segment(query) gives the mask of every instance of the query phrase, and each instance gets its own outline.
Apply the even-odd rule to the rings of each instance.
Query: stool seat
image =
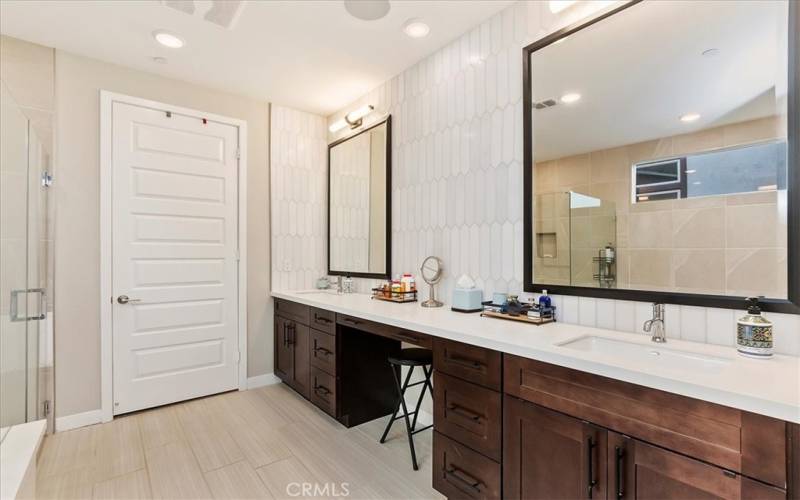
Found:
[[[422,348],[405,348],[407,349],[402,349],[398,356],[388,356],[388,362],[395,365],[410,366],[424,366],[431,365],[433,360],[433,355],[431,350]]]

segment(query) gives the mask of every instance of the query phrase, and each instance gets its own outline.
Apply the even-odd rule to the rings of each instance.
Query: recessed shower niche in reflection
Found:
[[[616,267],[616,207],[614,202],[576,192],[563,192],[536,194],[535,246],[536,252],[534,269],[536,282],[566,285],[613,288],[617,286]]]

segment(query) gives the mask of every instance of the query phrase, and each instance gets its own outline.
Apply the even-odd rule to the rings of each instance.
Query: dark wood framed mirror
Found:
[[[385,119],[328,145],[328,274],[365,278],[385,279],[391,277],[391,116],[387,115]]]
[[[796,2],[775,1],[749,2],[698,0],[688,10],[680,2],[635,0],[563,29],[523,48],[524,192],[524,291],[700,306],[743,309],[746,296],[761,296],[766,311],[800,314],[800,5]]]

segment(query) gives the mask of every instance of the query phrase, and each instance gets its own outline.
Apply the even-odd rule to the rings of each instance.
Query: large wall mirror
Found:
[[[328,184],[329,188],[328,207],[328,274],[359,277],[384,278],[390,275],[391,246],[390,239],[391,145],[391,116],[364,130],[329,145],[328,152]]]
[[[743,307],[743,296],[765,296],[768,310],[800,313],[800,193],[798,107],[798,3],[779,0],[747,1],[698,0],[688,5],[679,1],[633,1],[539,41],[524,49],[526,250],[526,291],[547,289],[557,293],[723,307]]]

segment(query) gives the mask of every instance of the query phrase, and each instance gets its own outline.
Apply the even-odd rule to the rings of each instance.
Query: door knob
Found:
[[[117,302],[120,304],[136,303],[142,301],[139,299],[132,299],[130,298],[126,295],[121,295],[117,298]]]

